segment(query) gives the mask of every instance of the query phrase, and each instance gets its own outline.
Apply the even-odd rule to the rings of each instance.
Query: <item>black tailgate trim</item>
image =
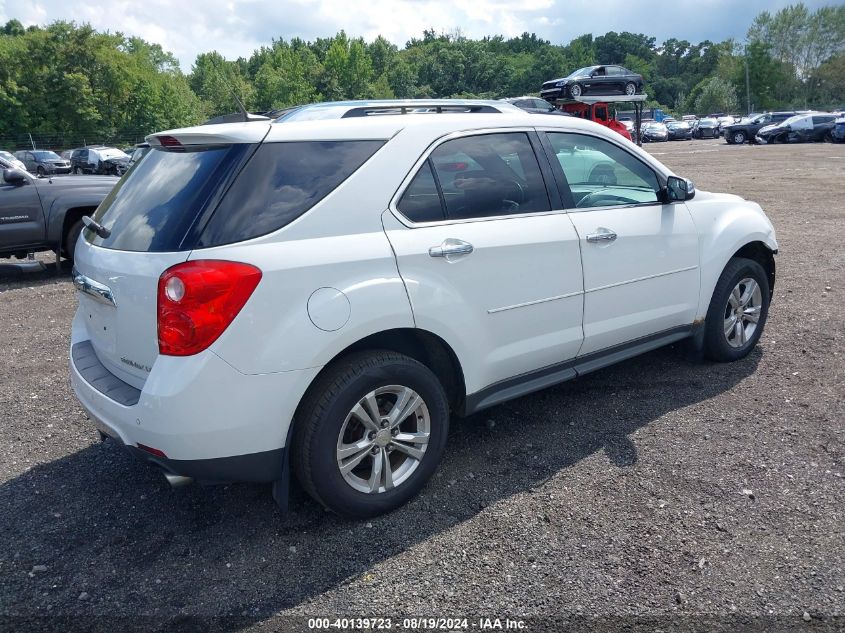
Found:
[[[140,398],[141,391],[118,378],[113,374],[101,363],[94,350],[90,340],[80,342],[73,345],[71,351],[72,362],[83,379],[102,394],[124,406],[133,406],[137,404]]]

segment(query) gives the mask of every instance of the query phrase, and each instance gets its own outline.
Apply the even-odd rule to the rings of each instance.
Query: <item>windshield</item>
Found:
[[[60,158],[55,152],[49,151],[35,151],[33,153],[37,161],[38,160],[60,160]]]
[[[587,75],[594,69],[598,67],[595,66],[591,66],[589,67],[585,67],[577,70],[572,73],[565,78],[568,78],[580,76]]]
[[[718,121],[714,119],[710,118],[705,118],[700,120],[700,125],[717,125]]]

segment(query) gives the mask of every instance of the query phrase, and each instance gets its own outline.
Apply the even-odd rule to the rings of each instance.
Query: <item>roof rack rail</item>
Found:
[[[355,107],[344,113],[341,118],[347,118],[386,115],[394,115],[444,113],[503,113],[497,107],[487,104],[465,104],[461,103],[451,104],[445,104],[441,102],[429,102],[421,101],[413,104],[395,104],[371,105]]]

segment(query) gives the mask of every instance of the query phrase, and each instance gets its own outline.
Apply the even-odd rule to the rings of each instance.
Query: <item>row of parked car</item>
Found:
[[[674,140],[709,139],[724,137],[728,144],[756,143],[760,144],[810,142],[845,142],[845,115],[841,113],[813,112],[768,112],[741,117],[726,116],[722,117],[712,116],[692,119],[678,120],[670,117],[658,122],[652,119],[643,119],[640,131],[643,142],[656,142]],[[628,118],[620,119],[633,135],[634,122]]]
[[[81,174],[113,175],[120,176],[149,149],[148,143],[142,143],[126,150],[100,145],[64,150],[59,154],[51,150],[23,150],[12,153],[7,151],[0,151],[0,155],[9,162],[37,176],[42,177],[74,173]]]

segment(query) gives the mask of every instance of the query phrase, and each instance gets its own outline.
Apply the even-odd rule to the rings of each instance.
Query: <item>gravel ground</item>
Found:
[[[478,628],[477,616],[521,618],[529,630],[614,629],[629,625],[666,630],[710,625],[739,629],[841,630],[845,625],[845,463],[845,306],[845,145],[734,147],[715,140],[656,144],[646,148],[702,189],[737,193],[761,203],[777,227],[781,250],[775,299],[761,344],[746,360],[728,365],[694,362],[679,347],[667,348],[454,423],[446,456],[436,477],[410,506],[369,522],[349,522],[328,514],[295,489],[290,515],[277,511],[265,486],[169,489],[160,474],[98,437],[69,389],[66,369],[69,325],[76,301],[67,271],[0,280],[0,629],[217,631],[307,629],[306,616],[461,616]]]

